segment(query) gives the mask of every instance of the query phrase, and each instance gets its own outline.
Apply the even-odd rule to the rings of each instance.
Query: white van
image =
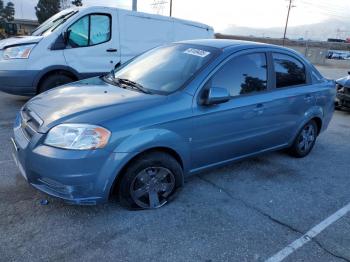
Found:
[[[137,55],[151,48],[167,43],[182,40],[205,38],[214,38],[213,28],[203,24],[167,17],[107,7],[87,7],[85,8],[74,8],[65,10],[55,15],[36,29],[31,36],[21,37],[15,37],[0,41],[0,90],[9,93],[23,95],[34,95],[59,85],[82,79],[99,75],[106,73]]]

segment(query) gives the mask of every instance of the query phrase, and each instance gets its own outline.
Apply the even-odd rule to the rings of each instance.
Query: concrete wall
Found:
[[[338,60],[330,59],[326,59],[325,65],[329,67],[336,68],[343,68],[347,70],[348,71],[350,71],[350,60]]]
[[[330,60],[326,59],[327,54],[330,49],[334,48],[337,50],[350,50],[350,44],[340,43],[317,42],[315,41],[296,41],[287,39],[285,42],[285,46],[294,50],[300,53],[306,57],[310,62],[316,65],[324,65],[338,66],[344,68],[350,68],[350,60]],[[216,38],[223,39],[230,39],[251,41],[260,42],[278,45],[283,45],[283,39],[264,38],[254,37],[240,36],[230,35],[216,34]]]
[[[286,39],[285,41],[285,45],[288,46],[298,46],[305,47],[307,46],[312,47],[316,47],[325,49],[330,50],[339,50],[350,51],[350,43],[337,43],[321,41],[314,41],[296,40]],[[279,38],[267,38],[250,36],[246,36],[228,35],[218,33],[214,35],[216,36],[216,38],[244,40],[249,41],[263,42],[264,43],[279,45],[283,45],[283,39]]]
[[[344,68],[349,70],[350,72],[350,60],[344,60],[326,59],[327,53],[328,53],[328,49],[314,47],[310,47],[306,48],[307,47],[285,46],[292,49],[302,54],[312,63],[316,65],[327,66],[334,68]]]
[[[291,46],[285,46],[292,49],[300,53],[306,57],[311,63],[318,65],[325,65],[326,63],[326,56],[328,52],[328,49],[313,47],[309,47]]]

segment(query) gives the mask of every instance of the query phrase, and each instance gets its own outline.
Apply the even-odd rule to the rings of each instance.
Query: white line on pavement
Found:
[[[350,212],[350,203],[345,206],[317,225],[310,230],[301,237],[293,242],[277,253],[265,261],[268,262],[279,262],[281,261],[294,252],[299,248],[310,241],[319,234],[325,229],[332,224],[344,216],[349,212]]]

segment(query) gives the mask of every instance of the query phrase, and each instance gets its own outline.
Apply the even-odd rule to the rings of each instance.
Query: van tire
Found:
[[[318,127],[315,121],[311,120],[303,126],[303,127],[299,132],[292,145],[288,150],[288,153],[292,156],[298,158],[302,158],[307,156],[312,150],[315,144],[317,138],[318,132]]]
[[[59,73],[55,73],[57,74],[52,74],[44,78],[40,84],[38,89],[38,93],[42,93],[56,87],[73,82],[75,80],[65,74]]]
[[[181,166],[176,159],[167,153],[159,152],[150,152],[141,155],[132,161],[128,166],[123,174],[119,186],[119,196],[120,204],[126,208],[134,210],[151,209],[160,208],[173,199],[176,193],[183,183],[183,171]],[[137,193],[140,189],[145,190],[142,196],[137,196]],[[153,193],[156,194],[156,201],[151,202],[151,197]]]

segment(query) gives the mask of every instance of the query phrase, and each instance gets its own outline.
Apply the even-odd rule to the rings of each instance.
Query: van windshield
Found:
[[[122,68],[114,73],[114,78],[116,83],[120,80],[126,80],[130,82],[136,83],[151,93],[166,94],[173,92],[179,89],[189,81],[206,65],[219,53],[218,49],[209,47],[189,44],[173,44],[153,49],[139,56]]]
[[[47,20],[33,31],[32,35],[35,36],[39,36],[44,34],[47,32],[52,32],[55,30],[66,21],[73,16],[78,13],[78,10],[68,9],[67,9],[58,13]]]

